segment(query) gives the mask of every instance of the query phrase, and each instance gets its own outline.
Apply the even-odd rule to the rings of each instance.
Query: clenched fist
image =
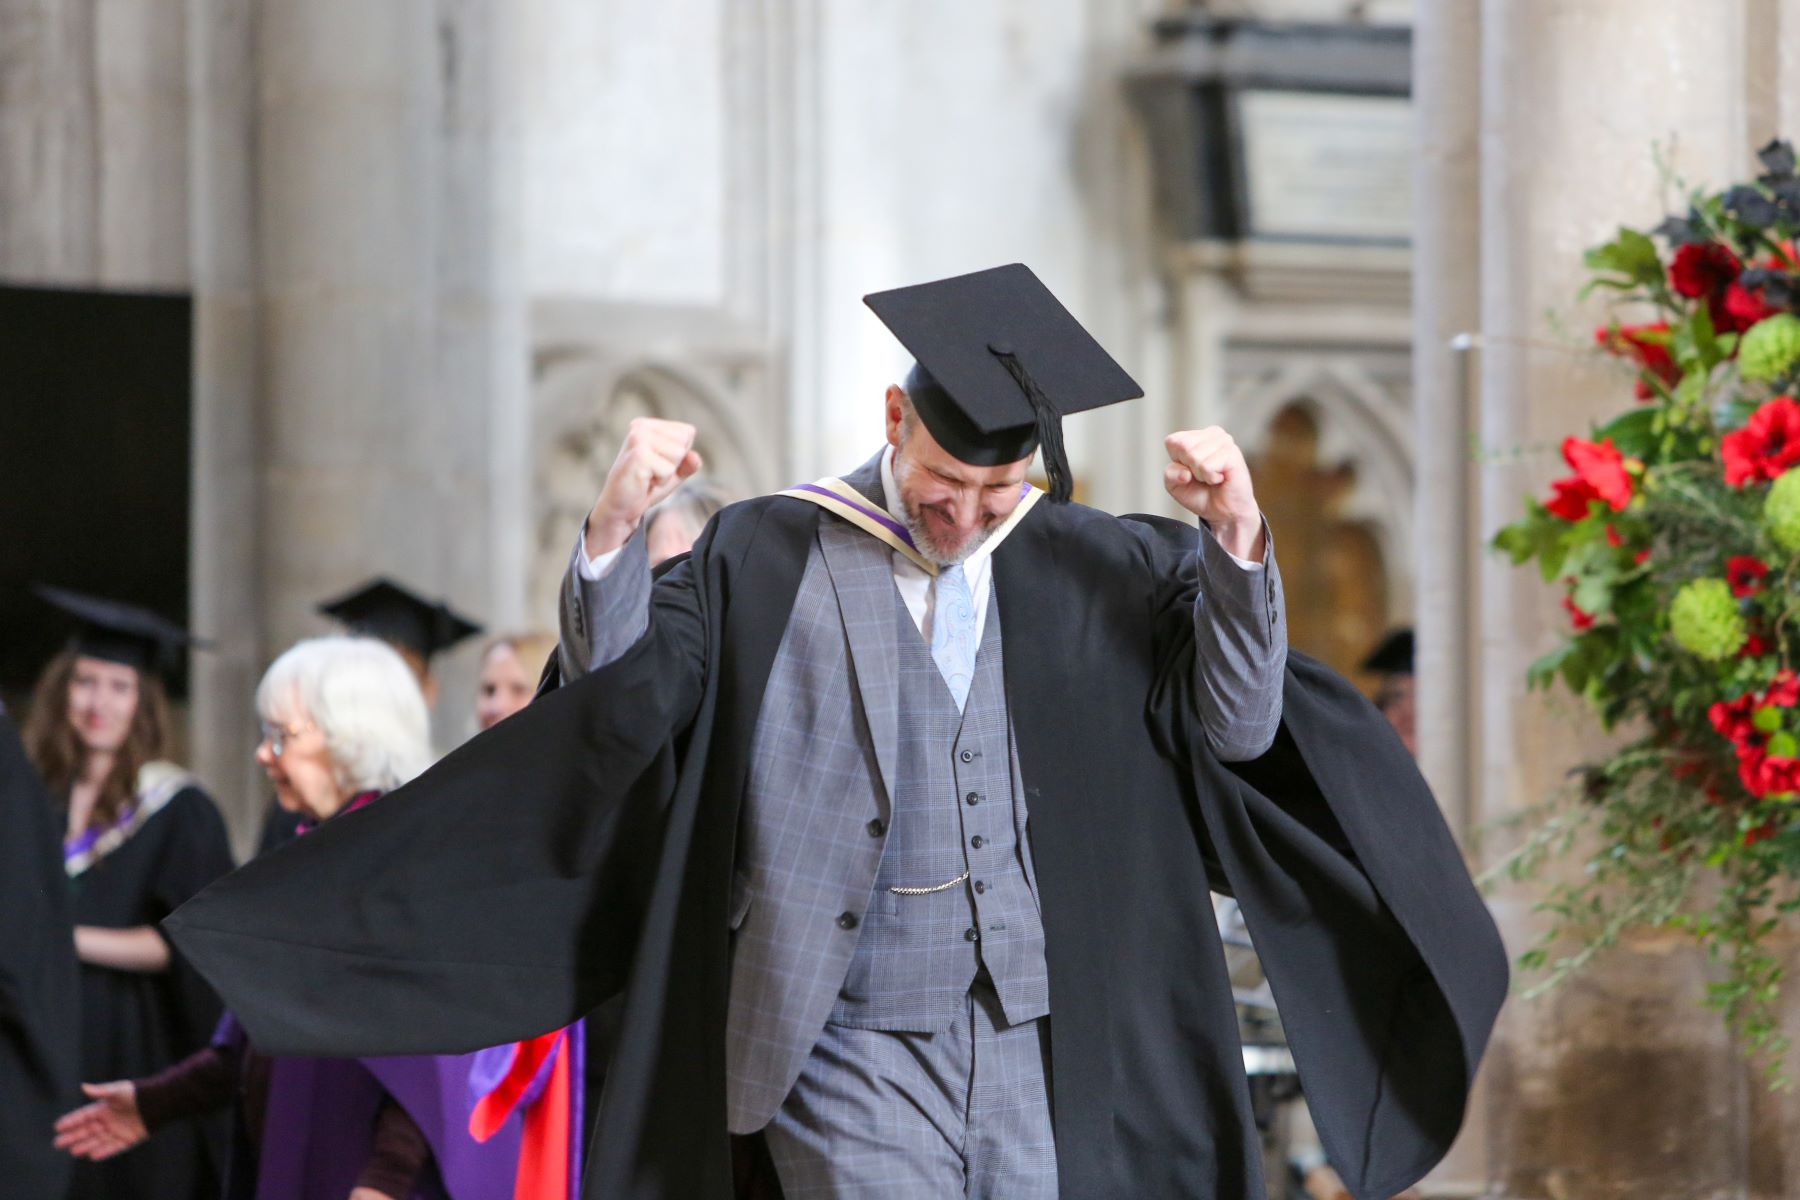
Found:
[[[638,417],[631,422],[625,440],[586,522],[585,550],[591,560],[624,544],[637,529],[648,509],[672,493],[702,466],[701,458],[692,448],[696,435],[695,427],[684,422]]]
[[[1205,522],[1223,547],[1240,558],[1255,562],[1263,559],[1262,519],[1242,450],[1226,430],[1216,427],[1171,433],[1164,440],[1171,461],[1164,469],[1165,490],[1181,505]]]

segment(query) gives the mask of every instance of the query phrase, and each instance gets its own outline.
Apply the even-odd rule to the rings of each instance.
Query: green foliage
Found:
[[[1640,287],[1662,289],[1665,275],[1660,256],[1652,239],[1639,231],[1621,227],[1615,240],[1588,250],[1584,258],[1585,265],[1595,274],[1587,289],[1603,288],[1627,292]]]

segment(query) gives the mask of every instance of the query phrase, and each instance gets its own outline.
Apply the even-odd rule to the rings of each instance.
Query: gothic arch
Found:
[[[1254,459],[1265,451],[1272,426],[1283,411],[1298,406],[1317,427],[1319,462],[1350,465],[1355,469],[1354,484],[1344,499],[1342,516],[1366,524],[1376,535],[1388,575],[1391,619],[1408,619],[1414,566],[1414,494],[1416,474],[1411,445],[1409,397],[1383,385],[1363,364],[1347,356],[1320,355],[1295,357],[1289,353],[1281,363],[1245,375],[1232,382],[1227,401],[1233,428],[1241,431],[1246,454]]]
[[[737,496],[755,495],[780,486],[778,430],[756,419],[762,407],[748,400],[744,369],[681,366],[652,357],[610,361],[589,346],[541,346],[534,360],[533,462],[537,471],[531,597],[534,612],[555,612],[556,591],[578,531],[633,417],[650,416],[689,422],[697,427],[696,447],[706,462],[705,476]]]

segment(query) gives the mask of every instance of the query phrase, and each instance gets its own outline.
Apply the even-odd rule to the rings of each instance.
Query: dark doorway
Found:
[[[0,692],[21,701],[41,666],[61,645],[69,630],[57,614],[28,591],[31,581],[40,581],[143,605],[181,623],[187,622],[191,451],[191,299],[187,296],[0,286]]]

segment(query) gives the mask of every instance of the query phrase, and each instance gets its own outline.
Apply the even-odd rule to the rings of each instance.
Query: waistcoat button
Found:
[[[859,922],[858,917],[852,912],[846,911],[837,918],[837,925],[844,930],[852,930],[856,928]]]

